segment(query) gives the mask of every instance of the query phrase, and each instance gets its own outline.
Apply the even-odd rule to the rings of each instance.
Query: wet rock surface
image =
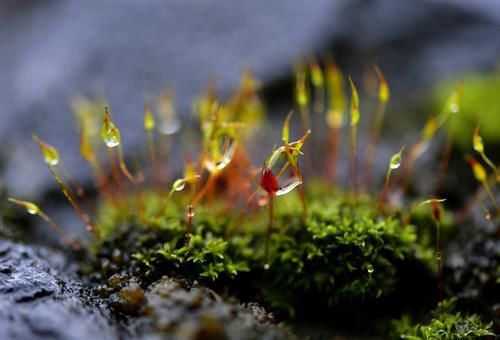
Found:
[[[181,282],[164,277],[151,285],[145,293],[147,300],[146,315],[133,320],[130,326],[134,333],[142,338],[201,339],[287,339],[293,336],[287,330],[279,326],[274,325],[274,320],[272,316],[256,305],[243,306],[236,303],[226,303],[220,296],[210,289],[196,285],[188,289],[183,287]]]
[[[185,288],[180,281],[164,278],[154,283],[145,291],[135,282],[126,277],[112,276],[104,286],[96,287],[81,281],[75,274],[76,266],[70,263],[63,252],[40,247],[19,244],[6,240],[0,240],[0,339],[91,339],[171,339],[287,339],[292,335],[284,328],[274,324],[274,318],[256,305],[240,305],[234,301],[226,301],[209,289],[199,286]]]
[[[89,295],[87,289],[71,273],[67,260],[62,252],[56,251],[41,247],[35,247],[18,244],[7,240],[0,240],[0,339],[37,339],[41,338],[60,339],[115,339],[119,333],[119,327],[111,323],[110,318],[105,308],[101,308],[100,302]]]
[[[448,266],[448,275],[446,278],[450,292],[458,297],[458,301],[461,307],[470,311],[481,314],[487,320],[493,320],[495,329],[498,333],[500,329],[500,239],[498,233],[490,232],[477,232],[467,243],[458,254],[461,254],[461,259],[455,263]]]

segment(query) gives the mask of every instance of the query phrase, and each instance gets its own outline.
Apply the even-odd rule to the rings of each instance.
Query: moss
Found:
[[[331,306],[342,301],[358,301],[371,298],[378,298],[391,290],[396,280],[396,264],[412,254],[412,245],[415,240],[413,226],[402,228],[397,220],[392,218],[376,220],[372,206],[366,203],[355,205],[348,199],[329,199],[312,201],[309,218],[303,220],[295,214],[283,213],[279,216],[284,228],[273,234],[271,241],[269,284],[264,289],[265,295],[274,307],[279,309],[296,305],[304,298],[304,294],[313,294]]]
[[[484,338],[495,335],[491,331],[492,323],[488,324],[484,324],[478,315],[463,315],[459,312],[454,312],[456,299],[452,298],[439,303],[436,309],[433,313],[433,317],[428,323],[422,324],[414,324],[408,316],[403,316],[401,319],[393,321],[393,338],[406,339],[447,339],[451,340],[458,339],[473,339]]]
[[[497,99],[498,97],[497,90],[500,85],[500,72],[496,72],[489,74],[470,74],[463,77],[464,81],[464,94],[460,112],[453,119],[452,125],[454,142],[469,151],[472,146],[472,139],[475,127],[481,122],[481,136],[486,144],[500,144],[500,135],[497,127],[500,126],[500,103]],[[437,87],[436,92],[436,103],[435,108],[430,112],[435,112],[440,110],[453,85],[451,81],[446,81]]]
[[[266,213],[260,212],[241,225],[240,229],[229,237],[225,235],[229,226],[236,218],[215,201],[197,209],[196,222],[189,244],[186,243],[185,225],[181,207],[171,207],[167,218],[155,222],[147,228],[138,223],[124,222],[123,216],[106,206],[106,217],[100,225],[106,225],[106,238],[97,246],[99,265],[106,264],[105,275],[110,275],[130,269],[145,280],[155,279],[165,274],[220,287],[236,287],[236,295],[249,291],[265,304],[277,311],[284,311],[292,316],[306,294],[318,305],[332,306],[340,302],[376,299],[388,293],[393,287],[397,279],[397,266],[403,259],[415,256],[415,234],[413,226],[401,227],[398,219],[390,217],[375,218],[375,203],[368,198],[361,199],[357,204],[344,194],[336,192],[324,185],[312,185],[306,194],[310,204],[308,217],[303,216],[298,197],[294,194],[277,199],[275,222],[271,238],[267,271],[264,256],[265,232],[267,226]],[[124,253],[125,261],[116,261],[116,249]],[[122,224],[125,228],[110,227]]]

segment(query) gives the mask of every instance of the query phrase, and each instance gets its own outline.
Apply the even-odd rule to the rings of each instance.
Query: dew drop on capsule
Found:
[[[264,268],[265,270],[269,270],[270,268],[270,266],[267,262],[265,265],[264,263]]]
[[[394,170],[399,168],[401,164],[400,160],[397,161],[393,163],[391,161],[390,167],[393,171]]]
[[[36,215],[38,212],[38,210],[31,208],[26,208],[26,210],[29,214],[34,215]]]
[[[120,137],[119,132],[116,128],[112,128],[114,129],[111,129],[106,132],[105,133],[104,141],[107,147],[109,148],[113,148],[119,145],[120,143]]]
[[[182,191],[185,187],[185,182],[182,182],[182,183],[176,186],[174,190],[177,191]]]

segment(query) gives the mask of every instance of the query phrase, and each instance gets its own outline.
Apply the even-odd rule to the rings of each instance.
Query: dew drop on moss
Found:
[[[369,274],[372,274],[374,271],[374,267],[370,264],[367,265],[367,270]]]

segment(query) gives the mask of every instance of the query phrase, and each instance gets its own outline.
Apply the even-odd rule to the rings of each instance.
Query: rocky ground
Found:
[[[75,273],[76,266],[70,262],[64,252],[37,246],[29,246],[1,239],[0,246],[0,333],[1,339],[90,339],[137,339],[221,339],[225,338],[240,339],[287,339],[292,335],[285,327],[276,324],[272,316],[256,305],[240,305],[236,301],[226,300],[211,290],[200,286],[187,288],[180,282],[165,277],[151,284],[145,292],[135,281],[115,276],[104,286],[96,287],[83,282]]]

